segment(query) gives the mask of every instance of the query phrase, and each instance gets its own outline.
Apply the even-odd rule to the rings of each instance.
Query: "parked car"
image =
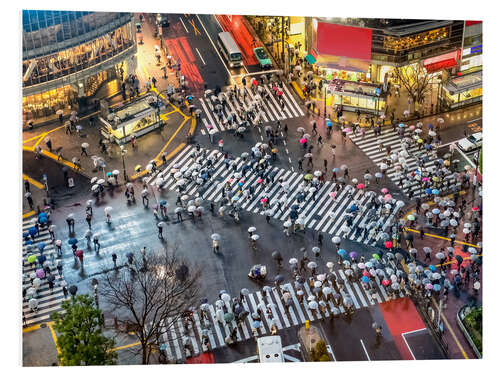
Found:
[[[482,132],[478,132],[469,136],[458,141],[458,146],[462,151],[467,152],[474,150],[478,148],[482,145]]]
[[[272,62],[263,47],[258,47],[253,49],[255,55],[258,61],[261,68],[267,69],[272,67]]]

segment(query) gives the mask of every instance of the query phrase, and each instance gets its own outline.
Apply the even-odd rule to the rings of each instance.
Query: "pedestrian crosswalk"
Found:
[[[364,136],[360,133],[355,134],[352,132],[348,135],[352,141],[378,166],[383,162],[387,156],[386,149],[387,145],[391,148],[391,152],[399,153],[402,149],[401,142],[401,136],[391,128],[384,128],[379,136],[376,136],[373,130],[366,130]],[[423,148],[420,151],[416,145],[406,148],[410,156],[405,158],[405,163],[407,166],[408,173],[415,172],[418,168],[417,160],[422,159],[424,167],[428,170],[433,170],[437,158],[431,153],[427,153]],[[425,196],[426,194],[420,183],[414,179],[407,179],[401,188],[407,196],[411,189],[414,197]],[[403,169],[395,163],[392,163],[390,167],[387,169],[386,174],[391,180],[400,186],[400,181]],[[459,184],[451,172],[444,176],[444,180],[449,180],[450,186],[458,186]],[[405,136],[409,135],[411,132],[407,127],[405,130]]]
[[[277,287],[265,287],[261,290],[254,291],[244,296],[241,305],[248,314],[238,323],[234,320],[226,321],[217,317],[216,311],[217,307],[211,304],[204,308],[205,314],[200,308],[193,312],[193,321],[186,328],[180,318],[175,321],[169,318],[161,323],[164,328],[161,339],[167,358],[171,361],[185,361],[184,346],[187,344],[193,352],[193,356],[197,356],[207,349],[203,343],[208,341],[210,350],[226,346],[226,339],[232,330],[236,328],[236,342],[245,341],[254,337],[272,334],[274,325],[278,332],[291,327],[305,324],[306,320],[312,322],[337,316],[338,310],[342,313],[346,313],[345,301],[350,298],[353,303],[354,310],[370,307],[376,304],[388,301],[392,298],[400,298],[405,296],[404,292],[400,291],[389,296],[389,292],[380,282],[378,276],[373,279],[373,289],[368,291],[356,278],[349,279],[341,269],[332,272],[338,279],[344,280],[344,284],[337,282],[335,285],[328,279],[323,282],[323,287],[330,287],[333,292],[328,298],[319,295],[309,287],[308,283],[303,284],[303,293],[299,293],[292,283],[284,283]],[[325,307],[312,309],[308,303],[313,299]],[[230,302],[225,302],[224,312],[234,313],[233,307]],[[286,292],[290,293],[291,302],[287,304],[282,296]],[[258,308],[262,313],[258,314]],[[371,298],[376,295],[375,299]]]
[[[368,207],[374,199],[375,194],[358,190],[354,191],[344,188],[333,199],[330,194],[336,186],[335,182],[328,181],[318,187],[316,192],[304,190],[305,198],[298,205],[295,200],[302,190],[305,174],[271,166],[269,174],[274,176],[269,184],[262,180],[261,176],[248,167],[244,168],[249,163],[240,157],[234,159],[235,169],[226,165],[222,154],[216,150],[207,150],[207,158],[214,157],[212,178],[203,184],[198,184],[196,179],[188,179],[183,194],[190,196],[200,196],[205,200],[219,204],[223,198],[222,191],[225,184],[229,183],[233,197],[237,195],[240,208],[248,212],[264,215],[267,209],[273,218],[284,222],[288,220],[293,206],[297,204],[299,216],[297,222],[299,229],[308,228],[326,233],[333,236],[341,236],[366,244],[372,244],[381,238],[385,229],[391,224],[402,205],[398,204],[391,204],[389,209],[383,205],[379,205],[377,209]],[[177,187],[177,180],[171,170],[174,166],[187,169],[196,162],[191,154],[196,150],[191,146],[187,146],[176,156],[164,170],[147,182],[160,187],[166,191],[175,191]],[[247,197],[239,192],[241,179],[245,182],[240,189],[245,189],[251,186],[255,188],[255,192]],[[354,203],[358,206],[357,214],[353,219],[349,218],[348,211]],[[270,204],[270,208],[264,209],[260,201],[265,198]],[[279,180],[289,187],[283,188]],[[242,179],[233,177],[239,173]],[[352,219],[352,225],[346,225]]]
[[[243,88],[246,92],[245,96],[240,96],[238,100],[231,101],[227,92],[221,93],[225,99],[226,105],[218,107],[218,102],[212,101],[210,97],[206,98],[199,98],[199,107],[202,111],[200,115],[200,119],[204,126],[201,131],[205,135],[210,129],[214,129],[219,132],[231,129],[231,125],[228,121],[228,117],[232,115],[234,119],[235,123],[241,123],[246,117],[246,112],[251,111],[255,113],[254,123],[260,122],[264,123],[297,117],[304,116],[304,112],[293,96],[289,88],[284,85],[282,89],[283,109],[281,106],[279,100],[274,94],[271,84],[260,85],[262,91],[261,95],[247,87]],[[255,107],[255,103],[261,103],[261,110]],[[269,99],[264,98],[265,93],[269,94]]]
[[[62,276],[58,273],[55,262],[57,256],[55,247],[52,243],[47,227],[41,229],[31,245],[27,244],[23,244],[23,289],[29,290],[33,286],[32,282],[35,270],[42,267],[32,265],[28,263],[27,257],[32,254],[38,257],[42,255],[38,247],[39,243],[46,243],[42,253],[46,258],[48,263],[45,265],[50,267],[50,274],[47,274],[45,278],[41,279],[41,285],[33,296],[38,302],[37,308],[34,312],[29,305],[30,293],[27,293],[23,300],[22,310],[23,308],[24,325],[32,325],[37,324],[51,320],[50,315],[55,312],[62,312],[61,303],[65,298],[61,284],[64,280]],[[23,221],[23,233],[28,232],[29,228],[34,226],[31,218]],[[54,278],[54,286],[52,290],[49,288],[49,284],[47,278],[51,274]]]

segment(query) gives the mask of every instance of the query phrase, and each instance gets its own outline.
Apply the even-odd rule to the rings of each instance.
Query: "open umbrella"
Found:
[[[216,241],[220,240],[221,236],[217,233],[213,233],[211,236],[211,239],[215,241]]]
[[[234,316],[233,314],[228,312],[224,314],[224,319],[226,323],[229,323],[234,320]]]
[[[317,268],[317,264],[316,263],[311,261],[311,262],[308,263],[307,266],[310,270],[311,269]]]

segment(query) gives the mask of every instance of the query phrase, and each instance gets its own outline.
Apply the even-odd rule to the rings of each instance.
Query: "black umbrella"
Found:
[[[234,313],[238,315],[243,312],[243,307],[240,305],[239,305],[235,307],[234,312]]]
[[[295,204],[291,207],[292,212],[293,211],[296,211],[300,208],[299,205]]]
[[[304,277],[299,275],[299,276],[296,277],[296,281],[301,284],[304,284],[305,283],[305,279]]]
[[[69,287],[69,291],[71,295],[75,296],[77,292],[78,288],[74,285],[72,285]]]
[[[337,276],[335,274],[331,273],[327,275],[327,279],[331,281],[335,281],[337,280]]]
[[[52,274],[48,276],[47,279],[48,282],[52,282],[56,279],[55,278]]]
[[[284,281],[284,277],[281,275],[279,274],[275,276],[274,281],[277,282],[282,282]]]
[[[242,320],[246,318],[249,314],[249,311],[243,310],[245,311],[240,312],[238,315],[238,319]]]
[[[463,261],[463,258],[459,255],[456,255],[455,258],[460,265]]]
[[[205,297],[204,296],[201,300],[201,304],[203,304],[208,303],[208,299]]]
[[[41,264],[43,264],[46,260],[47,259],[45,255],[41,255],[37,257],[38,262]]]
[[[277,260],[279,259],[283,259],[280,253],[278,252],[280,251],[274,251],[272,254],[273,259]]]
[[[399,262],[400,261],[403,259],[403,255],[400,253],[396,253],[395,256]]]
[[[405,239],[411,241],[415,238],[414,237],[412,233],[408,233],[405,235]]]

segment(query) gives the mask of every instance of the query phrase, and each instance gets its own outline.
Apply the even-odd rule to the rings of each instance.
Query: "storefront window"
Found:
[[[23,119],[26,120],[49,116],[55,114],[58,109],[66,109],[77,104],[77,96],[75,91],[68,85],[66,86],[62,87],[39,94],[29,96],[22,99],[23,105]]]
[[[387,50],[391,50],[395,52],[400,51],[416,48],[423,45],[433,43],[444,39],[449,38],[450,32],[450,27],[444,27],[438,29],[432,30],[418,34],[401,38],[396,37],[388,36],[384,38],[384,48]]]

